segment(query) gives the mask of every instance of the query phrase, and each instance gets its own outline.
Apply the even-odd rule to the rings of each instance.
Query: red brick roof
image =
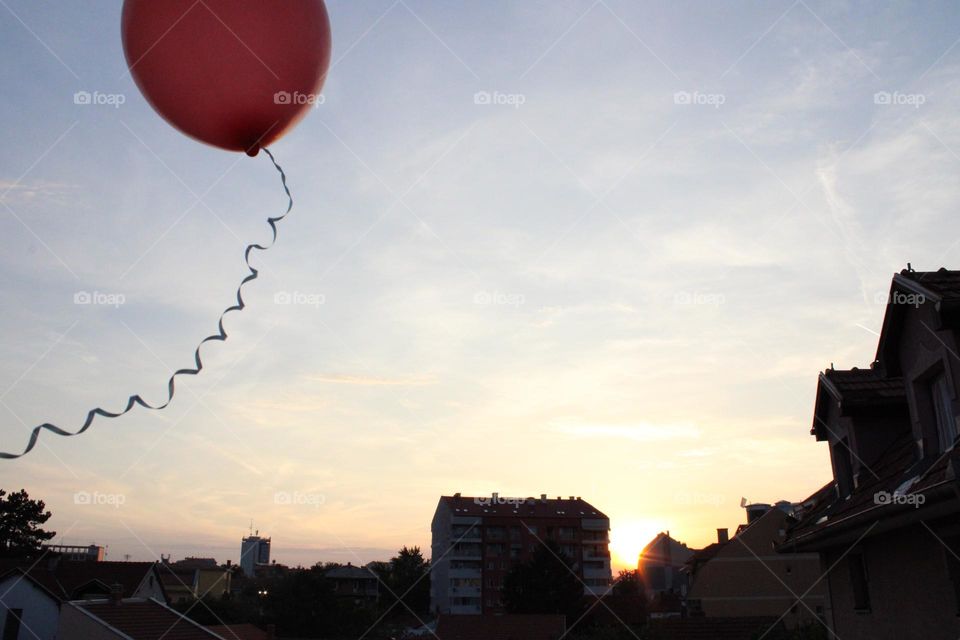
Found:
[[[234,624],[230,625],[208,625],[206,628],[227,640],[269,640],[270,634],[256,626],[251,624]]]
[[[532,497],[522,498],[511,498],[500,496],[496,500],[491,496],[477,497],[455,496],[442,496],[440,501],[448,505],[455,515],[478,515],[519,516],[538,518],[574,517],[603,519],[608,517],[599,510],[581,498],[576,497],[567,499],[560,498],[546,499]]]
[[[563,615],[440,615],[436,632],[436,636],[441,640],[559,640],[565,633],[565,619]]]
[[[821,532],[838,528],[837,524],[851,522],[853,518],[871,512],[878,518],[903,509],[917,511],[920,517],[924,510],[890,504],[878,504],[877,494],[882,492],[889,495],[896,493],[907,496],[914,494],[923,494],[929,489],[950,479],[951,468],[960,468],[960,450],[952,450],[934,460],[915,460],[916,445],[910,433],[904,433],[892,443],[868,469],[860,473],[860,483],[846,499],[839,499],[834,482],[829,482],[803,502],[812,505],[803,511],[799,522],[790,529],[785,546],[800,543],[802,539]]]
[[[208,640],[224,639],[221,636],[201,626],[154,600],[125,600],[117,605],[106,600],[73,603],[115,629],[125,634],[134,640]]]
[[[960,299],[960,271],[953,271],[942,268],[934,272],[922,272],[903,270],[895,277],[895,281],[911,281],[924,290],[933,294],[942,300],[955,300]]]
[[[119,584],[123,586],[123,597],[130,597],[148,575],[154,571],[155,562],[108,562],[76,561],[59,559],[51,556],[35,562],[18,560],[8,561],[0,564],[0,575],[15,570],[29,574],[34,581],[48,589],[58,597],[65,600],[73,599],[82,595],[82,588],[98,581],[102,586],[100,590],[107,592],[112,585]]]

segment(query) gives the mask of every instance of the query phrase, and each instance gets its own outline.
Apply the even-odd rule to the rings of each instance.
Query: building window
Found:
[[[17,640],[21,626],[23,611],[22,609],[8,609],[4,625],[3,640]]]
[[[833,445],[832,453],[835,477],[839,497],[844,498],[851,494],[853,487],[852,458],[848,439],[844,438]]]
[[[870,611],[870,605],[867,568],[863,552],[860,550],[855,550],[848,555],[848,562],[850,567],[851,583],[855,610],[865,612]]]
[[[957,432],[952,409],[952,394],[945,374],[941,372],[932,379],[929,384],[929,391],[932,404],[939,443],[939,451],[943,452],[952,448],[957,436]]]

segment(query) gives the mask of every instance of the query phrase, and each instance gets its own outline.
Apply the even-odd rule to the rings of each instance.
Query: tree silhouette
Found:
[[[31,500],[24,489],[8,495],[6,491],[0,489],[0,555],[9,556],[29,555],[39,551],[42,543],[53,538],[57,532],[43,530],[40,526],[48,521],[52,514],[45,510],[45,503],[41,500]]]
[[[429,563],[425,560],[419,547],[415,546],[409,548],[405,546],[389,561],[389,572],[385,582],[397,597],[407,606],[400,609],[408,608],[418,616],[424,616],[429,612],[430,598],[430,580],[427,574],[429,570]],[[393,596],[387,591],[386,598],[391,605],[395,600]]]
[[[534,553],[529,562],[515,566],[505,577],[502,593],[503,602],[509,612],[523,614],[562,614],[567,617],[568,623],[578,618],[584,604],[584,585],[575,574],[571,560],[564,555],[558,545],[552,541],[545,541]]]

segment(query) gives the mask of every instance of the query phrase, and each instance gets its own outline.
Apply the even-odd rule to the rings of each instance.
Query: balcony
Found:
[[[458,568],[450,568],[447,575],[451,578],[472,578],[479,579],[482,575],[482,571],[479,567],[475,568],[469,568],[462,567]]]
[[[608,567],[602,568],[584,567],[582,571],[583,576],[585,579],[592,578],[602,578],[611,579],[611,569]]]
[[[456,545],[450,552],[449,556],[451,560],[457,559],[480,560],[481,558],[481,548],[478,546],[464,546]]]
[[[593,596],[602,596],[607,594],[611,591],[612,587],[608,585],[609,586],[591,586],[587,585],[589,586],[584,586],[584,595]]]
[[[450,605],[450,613],[457,615],[477,615],[481,614],[481,608],[478,597],[476,605]]]

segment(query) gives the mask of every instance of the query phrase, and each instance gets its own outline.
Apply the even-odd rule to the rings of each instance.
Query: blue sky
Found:
[[[918,270],[956,266],[960,99],[958,7],[947,3],[504,1],[464,2],[328,2],[334,36],[334,64],[321,105],[272,149],[289,174],[296,204],[273,251],[255,257],[264,277],[245,290],[249,308],[228,320],[229,341],[206,348],[204,375],[180,382],[175,403],[163,413],[139,411],[72,439],[48,438],[27,458],[0,466],[0,485],[45,498],[65,542],[110,544],[110,557],[152,558],[155,554],[235,556],[251,517],[284,562],[381,558],[402,544],[429,544],[429,521],[440,494],[581,495],[612,516],[616,551],[625,563],[660,528],[696,546],[742,519],[738,500],[803,499],[828,480],[827,452],[808,435],[817,372],[827,366],[866,366],[872,360],[890,276],[911,261]],[[197,340],[210,333],[243,274],[242,246],[269,237],[263,218],[283,211],[285,199],[269,162],[205,147],[173,130],[149,108],[126,73],[119,37],[120,4],[3,0],[0,4],[0,116],[5,124],[0,166],[0,331],[0,449],[19,450],[33,425],[49,420],[72,429],[92,406],[118,407],[131,392],[161,401],[170,370],[188,365]],[[73,104],[78,90],[124,97],[121,106]],[[78,292],[87,292],[121,304],[74,304]],[[77,491],[100,497],[78,505]]]

